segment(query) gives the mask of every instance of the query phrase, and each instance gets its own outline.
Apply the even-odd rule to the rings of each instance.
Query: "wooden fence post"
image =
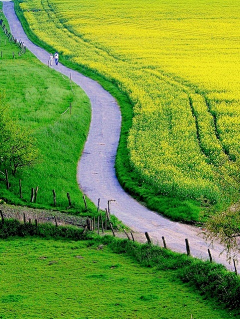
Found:
[[[38,185],[35,190],[35,197],[34,202],[36,203],[38,191],[38,188],[39,190]]]
[[[30,202],[32,202],[33,204],[35,195],[35,190],[33,187],[31,190],[31,198]]]
[[[237,271],[237,269],[235,259],[233,259],[233,261],[235,272],[236,276],[238,274]]]
[[[101,220],[102,233],[104,233],[104,227],[102,214],[100,214]]]
[[[23,214],[23,221],[25,225],[26,223],[26,216],[24,212]]]
[[[56,206],[56,193],[54,189],[51,191],[53,192],[53,196],[54,206]]]
[[[91,219],[88,217],[87,216],[86,222],[88,230],[91,230]]]
[[[164,236],[162,236],[163,244],[163,246],[166,250],[167,248]]]
[[[134,233],[130,232],[131,234],[132,240],[135,241],[134,238],[133,234]]]
[[[112,223],[110,221],[109,225],[110,223],[110,227],[112,231],[114,238],[115,236],[115,232],[114,232]]]
[[[149,236],[148,232],[145,232],[145,235],[147,239],[149,245],[150,243],[151,245],[151,240]]]
[[[87,225],[85,225],[83,233],[84,235],[86,233],[88,228],[87,229]]]
[[[98,236],[99,234],[100,220],[100,216],[98,215],[97,220],[97,224]]]
[[[98,215],[100,204],[100,198],[98,198],[98,204],[97,209],[97,213]]]
[[[105,230],[107,230],[107,226],[108,216],[107,207],[105,210]]]
[[[190,256],[190,248],[189,244],[188,239],[185,239],[186,247],[187,255]]]
[[[0,210],[1,220],[2,218],[2,224],[4,224],[4,218],[2,210]]]
[[[55,224],[56,227],[58,227],[58,225],[57,221],[56,216],[54,216]]]
[[[72,206],[71,201],[70,195],[67,191],[67,196],[69,204],[69,208]]]
[[[209,248],[208,251],[209,257],[211,264],[212,262],[212,256]]]
[[[88,210],[85,196],[84,194],[83,197],[85,208],[86,212]]]
[[[126,235],[128,239],[129,241],[130,239],[130,238],[128,234],[124,228],[123,230]]]
[[[8,172],[6,168],[5,170],[6,182],[7,189],[11,188],[10,187],[8,176]]]

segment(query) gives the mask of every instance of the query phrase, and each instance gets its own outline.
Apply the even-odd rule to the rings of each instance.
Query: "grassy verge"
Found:
[[[90,103],[83,91],[66,77],[45,66],[40,62],[28,51],[24,55],[19,55],[20,48],[8,39],[0,26],[0,49],[1,53],[0,64],[1,70],[0,85],[1,89],[0,96],[0,103],[8,108],[9,115],[25,130],[29,130],[37,142],[36,148],[38,149],[39,157],[37,162],[34,166],[25,168],[18,172],[15,177],[9,173],[11,189],[7,190],[3,176],[0,180],[0,198],[10,203],[38,207],[53,208],[53,189],[56,193],[56,209],[63,210],[73,213],[92,214],[96,210],[93,204],[87,199],[88,211],[85,211],[84,201],[76,179],[76,169],[88,132],[91,114]],[[30,203],[31,189],[38,187],[36,203]],[[19,193],[19,179],[22,184],[22,199]],[[69,193],[72,204],[70,208],[67,193]],[[71,115],[68,109],[71,102],[72,108]],[[1,11],[0,17],[7,24]]]
[[[129,161],[129,155],[127,149],[127,144],[128,132],[132,125],[133,111],[133,105],[127,93],[122,90],[121,84],[113,79],[109,80],[101,74],[95,70],[94,71],[82,65],[78,65],[71,61],[71,57],[61,55],[60,58],[61,63],[93,79],[100,83],[102,87],[108,91],[116,98],[121,109],[122,117],[122,126],[121,133],[115,166],[117,176],[121,185],[127,192],[138,200],[146,203],[147,207],[160,213],[174,220],[192,223],[204,221],[207,214],[203,202],[189,199],[175,198],[161,195],[158,190],[144,182],[143,184],[142,180],[136,172],[132,170]],[[50,52],[54,52],[55,48],[51,47],[40,39],[31,31],[25,18],[17,1],[15,3],[15,9],[27,35],[32,41],[44,48]]]
[[[1,251],[0,262],[2,267],[0,302],[1,308],[0,315],[4,318],[59,318],[63,317],[80,318],[115,318],[120,316],[124,318],[162,318],[166,319],[192,318],[235,318],[239,316],[239,303],[227,303],[221,299],[226,289],[231,289],[228,298],[233,297],[232,289],[236,295],[239,291],[239,279],[236,275],[227,273],[222,267],[200,262],[201,270],[205,269],[204,277],[201,273],[202,282],[217,273],[220,277],[222,283],[226,283],[225,277],[231,278],[227,285],[221,287],[221,294],[212,291],[211,298],[202,295],[192,286],[181,281],[186,281],[188,271],[197,261],[184,255],[175,254],[159,248],[118,239],[107,236],[100,238],[92,234],[83,235],[82,230],[71,228],[44,225],[39,228],[38,237],[28,237],[33,229],[34,225],[21,225],[22,231],[17,234],[26,238],[15,238],[1,239]],[[17,230],[17,222],[8,220],[0,228],[0,237],[7,237],[3,229],[12,230],[10,235],[14,235],[13,229]],[[195,268],[191,273],[192,281],[199,275]],[[208,286],[212,287],[217,285],[218,279]],[[235,310],[224,309],[226,304]]]

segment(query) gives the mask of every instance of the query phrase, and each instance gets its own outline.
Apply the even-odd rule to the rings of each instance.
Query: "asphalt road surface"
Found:
[[[100,199],[100,208],[104,209],[108,207],[108,202],[110,199],[110,211],[125,224],[129,226],[140,238],[145,238],[143,233],[148,232],[153,242],[158,245],[162,246],[162,236],[164,236],[168,248],[174,251],[185,253],[186,249],[185,239],[188,239],[192,256],[204,259],[209,259],[208,252],[209,247],[213,258],[215,262],[224,264],[227,268],[233,271],[233,264],[227,263],[225,253],[219,255],[223,251],[223,247],[217,243],[210,247],[201,234],[201,229],[191,226],[171,221],[144,207],[128,195],[121,187],[116,177],[114,167],[115,157],[119,139],[121,124],[121,114],[117,103],[113,97],[96,82],[60,64],[51,66],[56,70],[69,77],[84,90],[90,99],[92,110],[92,119],[88,138],[81,158],[78,165],[77,172],[77,180],[82,191],[97,205],[99,197]],[[14,11],[14,6],[13,2],[3,1],[3,11],[9,23],[12,35],[23,42],[26,47],[44,64],[48,64],[49,57],[50,53],[35,45],[28,39]],[[238,271],[240,274],[240,265],[238,265]]]

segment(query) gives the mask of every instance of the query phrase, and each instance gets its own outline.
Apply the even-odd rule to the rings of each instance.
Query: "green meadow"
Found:
[[[1,272],[0,283],[1,287],[0,296],[0,318],[42,318],[46,319],[71,318],[132,318],[191,319],[191,314],[193,319],[217,319],[236,318],[238,314],[222,309],[216,302],[207,300],[196,291],[176,278],[174,270],[159,270],[155,267],[151,268],[142,266],[131,257],[121,254],[114,253],[107,245],[94,240],[74,241],[33,238],[12,238],[5,240],[0,239],[0,262]]]

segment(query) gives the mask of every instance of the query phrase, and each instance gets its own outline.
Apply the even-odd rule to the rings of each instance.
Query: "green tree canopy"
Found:
[[[11,117],[8,112],[6,107],[2,106],[0,100],[0,171],[7,169],[12,171],[13,175],[15,175],[18,169],[22,167],[31,165],[36,161],[37,155],[37,151],[35,146],[36,142],[29,132],[25,130],[16,123]]]
[[[209,219],[205,225],[207,230],[205,232],[206,238],[210,239],[213,241],[218,239],[225,249],[227,253],[229,259],[233,258],[233,260],[240,251],[240,204],[236,205],[225,211],[220,213],[217,213]]]

